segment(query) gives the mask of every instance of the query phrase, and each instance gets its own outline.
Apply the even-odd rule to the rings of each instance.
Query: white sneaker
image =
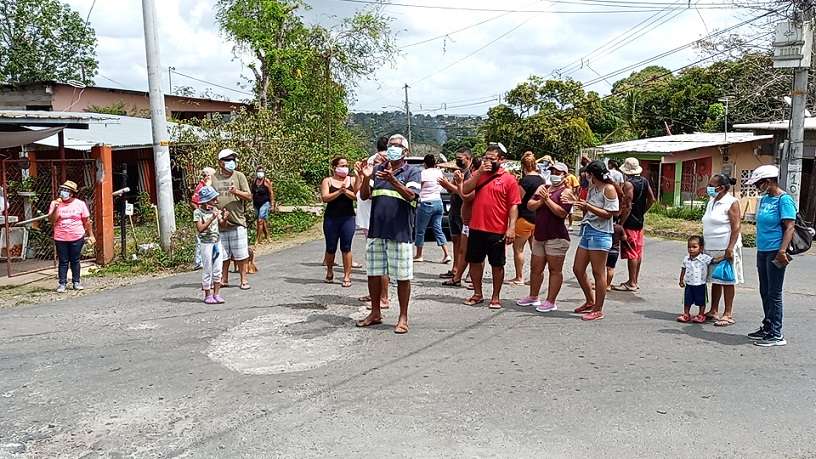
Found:
[[[58,293],[65,293],[66,291],[66,285],[60,283],[56,291]]]
[[[73,285],[73,289],[79,291],[84,290],[84,287],[78,282],[74,282]]]
[[[558,309],[556,304],[550,302],[545,300],[542,304],[537,307],[536,306],[536,311],[541,313],[545,313],[555,311]]]

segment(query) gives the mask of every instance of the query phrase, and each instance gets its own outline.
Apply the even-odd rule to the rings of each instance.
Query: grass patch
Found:
[[[649,235],[669,239],[685,241],[692,235],[702,235],[703,230],[701,221],[702,215],[697,219],[668,217],[665,213],[649,211],[646,215],[646,233]],[[753,224],[743,222],[741,229],[744,247],[755,247],[756,243],[756,228]]]

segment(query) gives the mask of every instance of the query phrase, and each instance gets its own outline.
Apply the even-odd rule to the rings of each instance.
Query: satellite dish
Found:
[[[79,89],[83,89],[87,87],[86,86],[85,84],[79,81],[75,80],[67,80],[65,83],[71,86]]]

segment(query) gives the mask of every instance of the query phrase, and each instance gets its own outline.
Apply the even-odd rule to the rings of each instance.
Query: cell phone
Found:
[[[780,269],[784,268],[776,259],[775,257],[772,261],[772,264],[776,267]],[[792,261],[792,257],[790,255],[786,254],[785,255],[785,256],[788,261],[788,262]]]

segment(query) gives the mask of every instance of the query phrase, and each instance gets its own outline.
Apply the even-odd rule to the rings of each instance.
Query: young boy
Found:
[[[205,292],[205,304],[221,304],[225,302],[220,293],[223,259],[223,249],[220,242],[219,223],[223,223],[229,215],[228,210],[221,211],[215,207],[219,193],[212,186],[204,186],[199,192],[198,206],[193,212],[193,218],[196,224],[197,236],[200,242],[199,251],[202,267],[202,290]]]
[[[706,319],[705,312],[707,292],[706,285],[709,266],[713,258],[703,252],[704,243],[702,236],[691,236],[687,241],[688,255],[684,258],[680,275],[679,285],[685,289],[684,296],[684,313],[677,317],[678,322],[686,323],[690,321],[696,323],[704,323]],[[692,318],[689,313],[692,306],[699,306],[699,313]]]

